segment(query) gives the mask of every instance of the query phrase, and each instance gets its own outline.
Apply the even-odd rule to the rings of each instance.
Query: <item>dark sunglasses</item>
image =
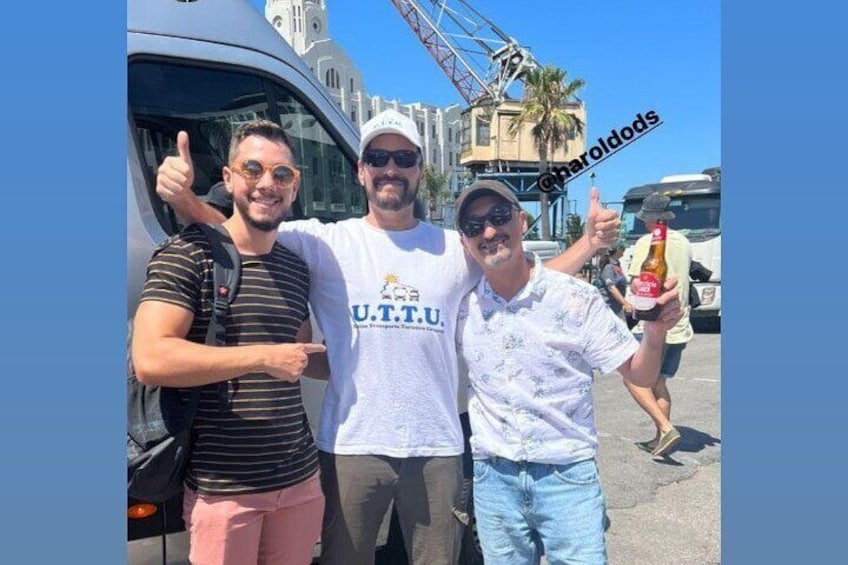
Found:
[[[417,165],[419,160],[419,155],[417,151],[405,150],[390,151],[375,149],[369,149],[364,152],[363,157],[363,161],[367,164],[373,167],[385,167],[391,157],[397,167],[404,169],[413,167]]]
[[[503,203],[494,206],[490,209],[489,213],[481,217],[475,217],[467,216],[460,226],[460,230],[466,237],[471,238],[478,236],[485,228],[486,221],[490,222],[493,226],[501,226],[511,222],[513,215],[513,210],[516,206],[510,203]]]
[[[255,183],[259,181],[266,171],[270,172],[274,183],[281,188],[291,188],[295,183],[300,175],[299,171],[289,166],[284,164],[269,166],[262,163],[256,160],[247,160],[236,166],[232,169],[250,183]]]

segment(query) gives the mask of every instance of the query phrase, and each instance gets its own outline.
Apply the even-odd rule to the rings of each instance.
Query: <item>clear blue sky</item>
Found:
[[[539,62],[565,68],[571,77],[582,77],[588,85],[579,93],[587,107],[587,149],[597,137],[629,124],[639,112],[655,109],[664,124],[593,168],[603,201],[616,201],[632,186],[658,181],[665,175],[700,172],[707,167],[720,166],[720,4],[719,0],[634,2],[626,0],[538,0],[520,3],[513,0],[471,0],[475,8],[531,51]],[[330,35],[361,69],[368,93],[406,102],[421,102],[439,105],[464,104],[461,97],[388,0],[327,0]],[[585,214],[589,181],[587,173],[569,185],[569,198],[577,200],[577,212]],[[250,0],[264,14],[265,0]]]

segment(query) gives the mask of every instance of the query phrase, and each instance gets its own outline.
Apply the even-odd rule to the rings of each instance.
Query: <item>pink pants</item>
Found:
[[[320,535],[324,503],[318,473],[300,484],[283,489],[259,494],[225,495],[207,495],[186,488],[184,495],[184,520],[190,535],[190,562],[194,565],[306,565],[312,562],[313,548]]]

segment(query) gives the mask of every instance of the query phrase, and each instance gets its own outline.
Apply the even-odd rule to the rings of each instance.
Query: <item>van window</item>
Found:
[[[301,169],[302,177],[301,191],[298,198],[306,216],[316,216],[336,220],[343,219],[355,215],[362,215],[365,211],[365,199],[363,190],[357,183],[356,168],[309,109],[288,90],[280,85],[274,84],[272,90],[274,101],[273,119],[279,121],[291,140]]]
[[[191,66],[186,64],[151,61],[132,62],[128,67],[129,107],[134,123],[134,135],[147,185],[147,195],[137,195],[150,199],[157,218],[167,234],[175,233],[180,227],[173,212],[155,193],[155,179],[158,166],[166,156],[176,154],[176,133],[181,130],[188,131],[195,171],[193,191],[203,197],[215,183],[222,180],[221,168],[227,163],[231,133],[242,123],[256,119],[267,119],[279,123],[289,135],[302,176],[300,193],[290,215],[294,217],[320,217],[327,220],[338,220],[364,213],[365,199],[361,187],[356,182],[355,165],[336,143],[314,114],[290,89],[268,78],[239,70]]]

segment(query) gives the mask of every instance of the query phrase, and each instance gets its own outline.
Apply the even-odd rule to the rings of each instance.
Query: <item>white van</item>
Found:
[[[188,131],[195,168],[194,192],[204,196],[218,180],[227,158],[231,132],[241,123],[262,117],[279,123],[290,136],[302,173],[301,190],[290,214],[294,218],[317,217],[328,222],[365,214],[367,205],[363,189],[357,184],[356,167],[357,129],[304,63],[256,9],[244,0],[127,0],[128,101],[127,154],[127,319],[133,317],[145,276],[146,264],[155,246],[182,227],[173,210],[154,193],[157,167],[167,155],[176,155],[175,141],[178,130]],[[181,517],[181,502],[179,497],[158,507],[151,516],[128,520],[128,562],[132,565],[151,563],[187,563],[187,541]],[[324,391],[323,383],[306,379],[302,381],[304,403],[310,422],[317,423]],[[128,499],[128,511],[141,501]]]

